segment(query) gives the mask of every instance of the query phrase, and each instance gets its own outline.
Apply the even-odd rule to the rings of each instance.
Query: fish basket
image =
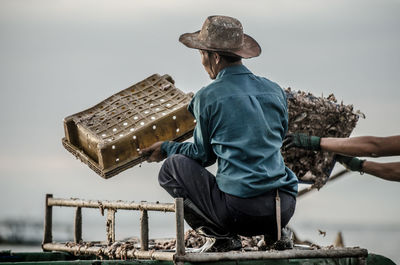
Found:
[[[191,93],[185,94],[174,86],[174,80],[168,75],[155,74],[119,92],[90,108],[65,118],[64,123],[65,136],[62,140],[63,146],[103,178],[109,178],[121,172],[142,162],[145,158],[138,154],[140,150],[150,146],[155,142],[168,140],[183,141],[191,137],[196,123],[191,113],[186,108],[192,97]]]
[[[360,111],[354,111],[352,105],[338,104],[336,99],[332,93],[326,98],[322,96],[318,97],[302,91],[292,91],[290,88],[285,91],[287,96],[289,117],[288,133],[303,133],[323,137],[349,137],[356,125],[360,117],[365,117]],[[292,148],[288,150],[282,150],[282,154],[285,160],[285,164],[295,173],[301,182],[312,184],[319,189],[326,183],[332,171],[335,164],[335,154],[330,152],[322,151],[310,151],[297,148]]]

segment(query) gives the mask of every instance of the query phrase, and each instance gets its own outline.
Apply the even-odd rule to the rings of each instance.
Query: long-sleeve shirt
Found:
[[[181,143],[169,141],[164,142],[161,147],[163,152],[169,156],[175,154],[182,154],[197,161],[205,167],[213,164],[217,159],[218,165],[216,179],[219,189],[226,193],[243,198],[253,197],[274,189],[279,189],[296,196],[298,179],[295,174],[285,166],[280,150],[288,125],[287,103],[284,91],[275,83],[267,79],[255,75],[243,65],[234,65],[221,70],[214,81],[197,92],[189,104],[188,109],[193,115],[197,121],[193,136],[193,142],[187,142]]]

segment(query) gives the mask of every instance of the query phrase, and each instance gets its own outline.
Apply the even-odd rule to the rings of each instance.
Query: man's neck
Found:
[[[216,70],[216,74],[217,76],[219,72],[224,69],[228,67],[239,65],[242,65],[242,61],[240,59],[239,61],[231,63],[226,62],[222,62],[219,64],[217,66],[215,70]]]

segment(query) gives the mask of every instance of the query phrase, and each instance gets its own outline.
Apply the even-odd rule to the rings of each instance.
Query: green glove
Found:
[[[293,147],[296,147],[308,150],[312,150],[316,151],[320,150],[320,142],[321,138],[316,136],[310,136],[306,134],[302,133],[296,133],[292,134],[288,134],[285,138],[283,142],[283,149],[286,150]]]
[[[355,157],[351,157],[339,155],[336,155],[335,158],[337,162],[339,162],[348,169],[352,171],[357,171],[362,172],[363,170],[363,164],[365,160],[361,160]]]

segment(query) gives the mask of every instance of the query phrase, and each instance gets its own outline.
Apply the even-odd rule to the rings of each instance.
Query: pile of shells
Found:
[[[344,105],[342,101],[339,105],[332,93],[327,98],[321,97],[316,97],[311,94],[300,91],[293,91],[289,88],[285,90],[287,96],[289,117],[289,124],[288,133],[304,133],[310,135],[329,137],[349,137],[355,126],[359,117],[364,115],[359,112],[355,113],[352,105]],[[334,153],[318,151],[309,151],[297,148],[292,148],[288,150],[282,150],[282,154],[285,160],[286,165],[296,174],[299,179],[305,182],[313,183],[314,187],[319,189],[325,184],[334,165]]]
[[[74,248],[73,254],[77,256],[88,254],[87,250],[91,247],[97,247],[97,252],[95,255],[102,259],[122,259],[124,260],[128,258],[128,251],[136,250],[140,250],[140,241],[138,237],[134,237],[119,241],[109,244],[105,242],[79,242],[81,243],[67,242],[63,244],[67,247]],[[242,244],[242,251],[260,251],[271,250],[275,249],[272,245],[270,248],[266,247],[263,236],[258,236],[248,237],[240,236]],[[206,242],[206,238],[198,233],[194,230],[191,229],[186,232],[184,237],[185,243],[185,247],[188,249],[200,249]],[[149,239],[149,250],[158,251],[175,251],[176,247],[176,241],[173,237],[168,239]],[[322,247],[319,246],[307,241],[300,241],[294,233],[293,239],[295,244],[307,245],[311,248],[317,249]],[[341,246],[343,248],[343,242]]]
[[[240,236],[242,244],[242,250],[247,251],[265,251],[266,249],[265,243],[263,237],[264,236],[258,236],[248,237]],[[191,229],[185,232],[185,248],[192,248],[196,249],[201,248],[205,244],[206,240],[205,236],[200,235],[194,230]],[[153,243],[151,248],[153,248],[156,250],[171,250],[175,249],[175,239],[159,239],[154,241],[154,246]],[[297,244],[309,245],[311,247],[316,248],[320,248],[320,247],[307,241],[300,241],[296,236],[294,232],[294,243]]]
[[[194,230],[189,230],[185,232],[184,240],[185,238],[185,247],[190,248],[199,248],[205,244],[206,240],[206,238],[205,237],[200,235]]]
[[[186,230],[184,237],[185,243],[185,247],[188,248],[199,248],[205,244],[206,240],[206,238],[200,235],[193,230],[188,230],[187,232]],[[151,244],[151,248],[153,248],[156,250],[170,250],[175,248],[176,240],[174,239],[156,239],[158,240],[154,240],[154,244]]]

